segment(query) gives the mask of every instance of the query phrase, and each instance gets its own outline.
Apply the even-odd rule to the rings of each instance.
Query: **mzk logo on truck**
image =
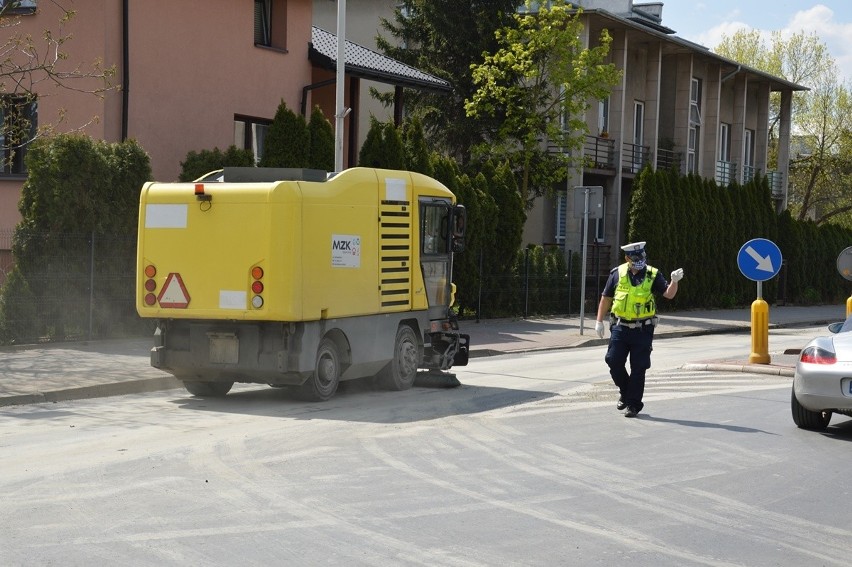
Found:
[[[360,268],[361,240],[359,236],[342,235],[332,235],[332,266],[336,267],[355,268]]]
[[[150,364],[179,378],[190,393],[200,396],[225,396],[235,382],[288,386],[305,399],[323,401],[333,396],[340,381],[376,376],[375,383],[395,391],[411,388],[419,370],[439,373],[467,364],[469,337],[460,333],[452,308],[455,292],[452,276],[453,255],[463,251],[466,213],[450,191],[437,180],[415,172],[354,167],[330,176],[325,171],[250,167],[219,170],[190,183],[147,183],[141,190],[137,255],[136,308],[141,317],[157,320]]]

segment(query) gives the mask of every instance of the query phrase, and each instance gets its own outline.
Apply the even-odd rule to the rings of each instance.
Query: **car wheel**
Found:
[[[791,410],[794,423],[800,428],[808,430],[820,431],[824,431],[828,426],[832,416],[832,411],[812,411],[805,408],[799,403],[793,390],[791,393]]]
[[[315,370],[304,384],[300,387],[300,398],[310,401],[325,401],[331,398],[337,390],[342,371],[339,350],[335,342],[327,337],[320,342],[317,352]]]
[[[198,397],[224,397],[230,390],[234,383],[230,382],[191,381],[184,381],[183,383],[186,390],[191,394]]]
[[[419,364],[421,359],[419,342],[417,336],[411,327],[407,325],[400,325],[395,338],[393,359],[378,375],[381,386],[387,389],[399,391],[411,388],[415,381]]]

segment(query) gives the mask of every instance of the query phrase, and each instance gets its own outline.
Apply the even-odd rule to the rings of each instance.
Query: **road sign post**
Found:
[[[740,248],[737,258],[738,267],[745,277],[757,282],[757,297],[751,307],[751,327],[752,351],[749,358],[749,363],[769,364],[771,360],[768,350],[768,337],[769,311],[767,302],[762,298],[762,282],[776,276],[781,268],[782,258],[780,250],[775,243],[767,239],[757,238],[747,242]]]
[[[588,224],[589,217],[597,219],[602,218],[603,190],[602,186],[578,186],[574,188],[574,217],[582,216],[583,220],[582,227],[582,268],[580,314],[580,334],[583,335],[584,331],[585,293],[587,258]]]

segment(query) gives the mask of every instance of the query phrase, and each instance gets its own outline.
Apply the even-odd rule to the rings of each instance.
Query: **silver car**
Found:
[[[846,321],[831,324],[828,328],[833,335],[814,338],[802,350],[796,366],[791,398],[791,408],[793,420],[799,428],[821,431],[826,429],[834,412],[852,417],[852,315]]]

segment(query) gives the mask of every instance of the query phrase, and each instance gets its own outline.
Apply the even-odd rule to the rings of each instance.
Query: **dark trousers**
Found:
[[[623,401],[630,407],[640,410],[645,406],[642,401],[644,390],[646,370],[651,367],[651,355],[654,329],[653,325],[648,324],[642,327],[634,329],[624,327],[620,325],[611,326],[611,335],[605,360],[610,369],[612,380],[619,390]],[[625,369],[629,355],[630,373]]]

